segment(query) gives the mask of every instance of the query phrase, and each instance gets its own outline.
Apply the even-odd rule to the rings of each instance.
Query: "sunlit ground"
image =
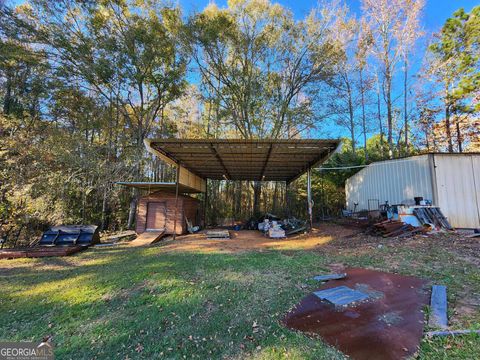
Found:
[[[230,240],[205,240],[198,236],[181,238],[176,242],[166,242],[150,248],[117,247],[91,249],[70,257],[34,259],[0,260],[0,340],[37,340],[52,335],[58,359],[192,358],[207,359],[342,359],[342,355],[319,340],[285,329],[279,322],[283,315],[304,296],[316,288],[317,283],[308,279],[319,273],[330,271],[332,266],[359,266],[420,276],[448,286],[450,320],[453,328],[480,328],[480,273],[478,261],[478,245],[465,246],[461,239],[452,240],[443,236],[400,240],[367,237],[336,226],[323,226],[311,236],[298,236],[291,240],[273,240],[254,236],[249,240],[248,233],[238,232],[237,237]],[[419,355],[423,359],[480,359],[480,339],[477,335],[437,340],[423,340]]]

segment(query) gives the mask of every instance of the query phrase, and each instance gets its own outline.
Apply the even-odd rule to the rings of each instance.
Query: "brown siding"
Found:
[[[175,211],[175,194],[168,192],[156,192],[140,198],[137,209],[136,224],[136,231],[138,234],[145,233],[147,216],[148,202],[164,202],[166,211],[166,234],[173,234]],[[184,213],[189,220],[192,221],[193,225],[198,225],[198,220],[196,215],[199,208],[199,201],[188,196],[183,195],[179,195],[178,200],[176,234],[182,234],[187,232],[187,231]]]

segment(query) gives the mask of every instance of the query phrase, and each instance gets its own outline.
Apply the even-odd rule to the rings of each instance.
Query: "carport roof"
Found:
[[[124,185],[124,186],[137,188],[150,191],[167,191],[174,192],[176,188],[176,182],[115,182],[119,185]],[[179,193],[200,193],[201,191],[183,184],[179,184]]]
[[[306,172],[308,168],[318,166],[329,158],[337,150],[341,140],[331,139],[295,139],[283,140],[264,139],[260,140],[255,139],[149,139],[145,142],[148,149],[170,164],[178,164],[204,179],[217,179],[263,181],[284,181],[291,182]]]

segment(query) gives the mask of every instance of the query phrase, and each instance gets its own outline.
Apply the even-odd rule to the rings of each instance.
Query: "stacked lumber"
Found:
[[[424,232],[424,229],[421,227],[416,227],[402,222],[397,220],[387,220],[372,225],[372,226],[369,232],[370,234],[379,236],[388,237],[395,237],[393,236],[405,237]]]

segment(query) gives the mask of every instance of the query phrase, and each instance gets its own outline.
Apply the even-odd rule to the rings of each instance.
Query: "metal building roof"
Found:
[[[294,139],[284,140],[264,139],[260,140],[255,139],[150,139],[145,142],[148,149],[164,160],[171,163],[177,163],[204,179],[229,180],[274,181],[284,181],[291,182],[306,172],[309,167],[317,166],[327,160],[336,150],[340,144],[340,140],[332,139]]]

